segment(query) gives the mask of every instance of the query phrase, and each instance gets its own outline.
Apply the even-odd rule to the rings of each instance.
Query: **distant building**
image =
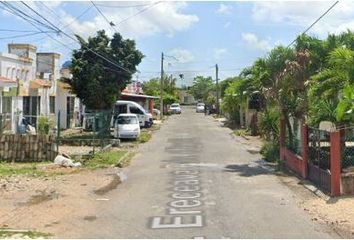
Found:
[[[121,94],[121,99],[124,100],[137,102],[139,104],[146,110],[151,113],[153,113],[154,104],[154,100],[160,98],[156,96],[144,95],[141,83],[137,81],[133,81],[132,83],[128,84]]]
[[[180,104],[189,105],[191,105],[196,104],[196,100],[194,99],[193,95],[190,94],[187,89],[180,89],[179,92]]]

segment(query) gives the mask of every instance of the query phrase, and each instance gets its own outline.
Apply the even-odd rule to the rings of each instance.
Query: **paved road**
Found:
[[[95,210],[98,218],[93,222],[83,221],[81,225],[75,225],[75,229],[68,229],[61,237],[102,238],[328,238],[339,237],[329,232],[327,227],[316,225],[304,211],[296,206],[291,190],[281,184],[277,178],[271,172],[260,167],[257,163],[259,155],[249,153],[231,137],[229,129],[220,127],[212,117],[197,113],[191,108],[185,108],[181,115],[172,116],[162,128],[155,134],[150,142],[141,147],[140,152],[133,160],[132,166],[128,170],[128,179],[115,190],[106,195],[109,201],[103,201]]]

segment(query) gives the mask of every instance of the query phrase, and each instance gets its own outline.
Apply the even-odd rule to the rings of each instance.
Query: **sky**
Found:
[[[171,74],[178,79],[178,84],[190,85],[194,77],[199,75],[215,77],[215,64],[219,65],[219,76],[221,80],[238,74],[244,68],[251,65],[257,58],[265,56],[270,49],[280,44],[287,45],[291,42],[333,4],[335,1],[275,1],[271,2],[261,1],[227,1],[223,2],[211,1],[206,2],[194,1],[119,1],[115,2],[99,1],[93,1],[101,13],[96,9],[91,2],[82,1],[70,2],[50,1],[52,2],[27,2],[25,3],[40,15],[37,15],[20,2],[7,2],[22,11],[42,21],[46,20],[59,28],[70,36],[77,34],[85,38],[93,35],[99,30],[103,29],[111,36],[116,30],[125,38],[135,39],[137,48],[146,56],[138,67],[140,73],[134,74],[134,80],[145,81],[160,75],[160,64],[162,51],[166,56],[164,62],[165,74]],[[28,43],[36,45],[39,52],[56,52],[61,54],[61,63],[69,60],[73,49],[78,48],[78,44],[72,39],[62,34],[58,34],[41,26],[42,31],[50,31],[45,33],[39,32],[37,28],[20,18],[0,8],[0,52],[7,52],[7,43]],[[354,30],[354,1],[346,1],[342,0],[322,19],[310,30],[308,34],[324,39],[328,33],[339,33],[348,29]],[[179,79],[179,74],[183,74],[184,79]],[[109,22],[115,23],[115,27],[110,26]]]

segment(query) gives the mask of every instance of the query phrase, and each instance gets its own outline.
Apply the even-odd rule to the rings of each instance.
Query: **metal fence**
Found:
[[[88,146],[92,147],[92,153],[112,142],[113,138],[111,124],[112,126],[112,115],[111,111],[95,111],[78,115],[77,113],[71,114],[58,112],[58,114],[40,115],[9,114],[0,114],[0,134],[30,134],[49,135],[54,136],[57,141],[58,151],[60,146]]]
[[[349,127],[342,130],[343,132],[344,130],[344,136],[342,136],[341,153],[341,163],[342,169],[343,169],[354,166],[354,127]]]
[[[330,173],[331,154],[330,153],[331,149],[330,132],[318,129],[312,128],[308,128],[309,146],[309,153],[308,172],[308,176],[311,181],[316,185],[322,189],[327,192],[331,192],[331,171]]]
[[[82,116],[82,127],[78,127],[67,129],[60,129],[60,120],[61,118],[59,113],[57,123],[57,136],[58,146],[88,146],[92,147],[91,153],[95,152],[99,149],[103,148],[114,141],[112,130],[112,115],[111,111],[98,111],[94,112],[86,113]]]

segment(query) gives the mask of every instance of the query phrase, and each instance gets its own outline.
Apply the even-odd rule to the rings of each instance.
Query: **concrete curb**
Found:
[[[309,181],[307,180],[301,180],[302,185],[311,192],[315,194],[317,196],[325,201],[327,201],[331,199],[331,197],[327,195],[314,185]]]

